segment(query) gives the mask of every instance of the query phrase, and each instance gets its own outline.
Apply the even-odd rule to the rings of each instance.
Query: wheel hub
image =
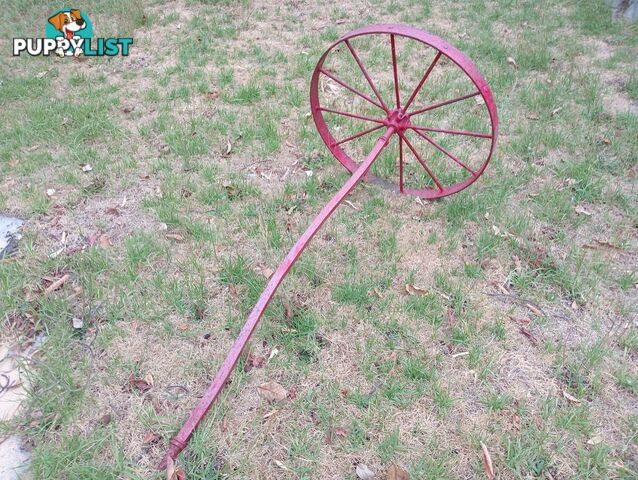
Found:
[[[397,133],[404,133],[411,126],[410,119],[410,115],[401,108],[392,109],[384,120],[384,125],[387,127],[393,127]]]

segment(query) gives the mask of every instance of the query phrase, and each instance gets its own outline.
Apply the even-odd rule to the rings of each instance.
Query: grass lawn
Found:
[[[349,2],[170,1],[96,0],[81,5],[99,37],[132,36],[135,40],[129,57],[70,59],[10,56],[10,37],[42,36],[51,8],[31,0],[16,0],[5,7],[13,21],[3,23],[0,63],[0,212],[27,220],[17,256],[0,261],[0,342],[27,348],[41,334],[47,338],[37,354],[25,362],[29,398],[19,419],[0,423],[0,436],[17,430],[31,447],[34,479],[166,478],[155,470],[169,443],[211,380],[274,268],[348,174],[324,146],[309,114],[308,90],[312,70],[324,50],[343,33],[370,23],[405,23],[441,36],[472,58],[491,86],[500,114],[499,148],[484,175],[468,189],[439,201],[419,201],[362,183],[322,229],[282,285],[257,330],[245,360],[177,462],[190,479],[356,479],[355,466],[365,464],[382,479],[393,464],[407,470],[411,479],[485,478],[481,442],[489,450],[497,479],[638,479],[638,27],[613,20],[604,0],[383,1]],[[274,380],[290,393],[285,400],[269,404],[259,397],[258,385]],[[371,43],[366,61],[387,66],[388,45]],[[390,149],[375,167],[377,173],[392,173],[396,158]],[[417,80],[424,65],[418,58],[399,64]],[[45,294],[46,287],[66,274],[69,278],[59,289]],[[443,100],[449,84],[432,84]],[[391,96],[391,83],[380,80],[381,92]],[[357,71],[350,67],[344,78],[355,83]],[[358,147],[362,153],[375,141],[373,136]],[[344,92],[332,84],[336,98]]]

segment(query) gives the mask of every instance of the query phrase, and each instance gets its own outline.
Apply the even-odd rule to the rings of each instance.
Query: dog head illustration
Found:
[[[71,11],[57,13],[48,19],[49,23],[53,25],[55,29],[61,31],[64,35],[66,39],[72,39],[78,31],[86,27],[86,23],[81,15],[80,10],[69,10]]]

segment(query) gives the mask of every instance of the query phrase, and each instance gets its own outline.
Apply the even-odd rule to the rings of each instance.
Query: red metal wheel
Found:
[[[377,136],[368,134],[393,126],[396,142],[389,146],[364,179],[394,191],[429,199],[438,198],[458,192],[471,184],[483,173],[494,151],[498,127],[497,110],[489,86],[472,62],[461,52],[438,37],[409,26],[381,24],[364,27],[345,34],[322,55],[313,73],[310,92],[311,111],[321,137],[334,156],[351,172],[355,172],[360,164],[352,158],[365,158]],[[384,52],[392,67],[384,63]]]

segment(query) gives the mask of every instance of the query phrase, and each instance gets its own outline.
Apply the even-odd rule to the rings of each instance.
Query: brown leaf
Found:
[[[530,303],[527,303],[525,306],[533,313],[538,316],[543,316],[543,312],[537,307],[534,305]]]
[[[387,480],[408,480],[409,476],[407,471],[395,464],[393,464],[388,468],[387,475]]]
[[[528,326],[531,322],[532,321],[528,318],[524,317],[521,318],[512,316],[513,315],[508,315],[508,319],[513,322],[519,325],[524,326]]]
[[[207,91],[206,95],[210,100],[214,100],[219,97],[219,91],[217,90]]]
[[[108,207],[107,209],[106,207],[105,213],[111,215],[116,216],[120,216],[121,214],[117,207]]]
[[[265,400],[269,402],[272,402],[284,400],[288,395],[287,391],[284,387],[277,383],[273,381],[269,381],[260,385],[257,387],[259,395]]]
[[[174,480],[175,471],[175,467],[174,460],[169,456],[167,456],[166,476],[166,480]]]
[[[539,120],[540,118],[540,114],[537,112],[533,111],[527,113],[526,118],[530,119],[531,120]]]
[[[424,296],[428,294],[428,290],[418,287],[412,284],[406,284],[405,287],[406,292],[411,295],[416,296]]]
[[[297,388],[296,386],[292,386],[289,390],[288,393],[288,397],[292,400],[296,399],[298,394]]]
[[[182,235],[175,233],[167,233],[165,236],[166,238],[174,241],[180,243],[184,241],[184,237]]]
[[[265,357],[253,355],[251,351],[247,357],[244,366],[244,370],[247,374],[249,372],[254,368],[260,368],[264,366],[265,362]]]
[[[514,68],[518,69],[518,65],[516,61],[513,57],[507,57],[507,63],[514,67]]]
[[[263,263],[259,263],[257,266],[256,271],[260,274],[267,279],[268,279],[273,275],[274,271],[271,267]]]
[[[166,478],[168,480],[186,480],[186,474],[184,470],[180,468],[176,468],[174,460],[169,456],[167,457]]]
[[[564,390],[562,390],[562,395],[570,402],[575,404],[579,404],[582,403],[581,400],[578,399],[566,391]]]
[[[325,437],[325,442],[327,445],[331,445],[336,437],[345,438],[349,434],[349,430],[343,427],[330,427],[327,431]]]
[[[99,235],[98,242],[100,246],[100,247],[105,248],[112,246],[112,243],[110,239],[106,234]]]
[[[108,425],[112,420],[112,416],[109,414],[104,414],[98,419],[97,423],[101,425]]]
[[[143,440],[143,444],[148,445],[158,442],[160,440],[160,436],[153,432],[148,432],[145,436]]]
[[[523,326],[520,326],[519,329],[520,333],[521,333],[528,338],[533,345],[536,346],[538,345],[538,342],[536,338],[527,327]]]
[[[481,447],[482,451],[482,457],[483,461],[484,469],[489,480],[493,480],[495,476],[491,456],[486,446],[483,442],[480,442]]]
[[[152,386],[146,379],[136,378],[133,373],[131,373],[128,380],[130,387],[134,387],[143,393],[151,389]]]

